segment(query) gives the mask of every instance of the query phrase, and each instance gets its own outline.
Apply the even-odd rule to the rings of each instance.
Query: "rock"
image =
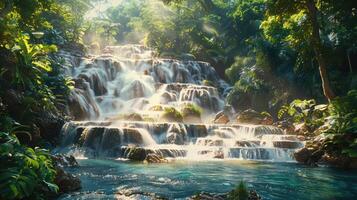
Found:
[[[300,142],[296,141],[289,141],[286,140],[282,141],[273,141],[274,148],[275,147],[280,148],[284,148],[295,149],[300,147],[303,145]]]
[[[127,149],[129,151],[126,155],[126,159],[127,158],[134,161],[144,161],[147,155],[147,153],[145,149],[140,147],[132,147]]]
[[[301,124],[297,124],[296,123],[295,128],[294,130],[295,134],[300,135],[307,135],[308,133],[308,129],[305,123],[299,123]]]
[[[154,200],[168,200],[168,198],[163,197],[156,195],[158,194],[152,193],[136,191],[126,190],[120,190],[122,191],[118,191],[115,196],[115,199],[137,199]]]
[[[76,120],[80,121],[81,120],[89,119],[91,117],[98,117],[99,115],[99,109],[97,104],[89,92],[89,90],[83,90],[78,88],[74,88],[76,89],[71,90],[70,94],[68,97],[67,102],[68,106],[67,110],[68,114]]]
[[[49,112],[42,112],[37,114],[37,115],[39,115],[34,118],[34,122],[39,129],[41,137],[41,138],[45,139],[53,144],[57,143],[58,142],[61,131],[62,128],[65,123],[65,119],[57,114],[53,114]]]
[[[213,123],[218,124],[226,124],[230,121],[228,116],[224,114],[224,113],[222,110],[221,112],[217,113],[213,121]]]
[[[301,141],[305,141],[306,140],[305,136],[300,135],[296,137],[298,138],[297,139]]]
[[[75,158],[71,155],[69,156],[61,154],[57,154],[52,156],[52,159],[54,163],[54,165],[62,167],[78,167],[79,165]]]
[[[184,143],[184,135],[182,133],[178,132],[179,133],[175,132],[168,132],[166,136],[167,142],[167,143],[172,144],[183,145]]]
[[[224,153],[221,151],[215,151],[214,153],[214,157],[212,158],[220,159],[224,159]]]
[[[81,188],[81,182],[79,178],[71,174],[64,171],[62,167],[56,166],[55,168],[56,172],[56,176],[54,182],[59,188],[59,192],[61,193],[65,193],[73,191],[75,191]]]
[[[282,129],[287,133],[285,134],[295,134],[295,127],[292,122],[291,122],[287,120],[282,120],[284,121],[280,121],[274,124],[276,126]]]
[[[319,164],[322,164],[331,166],[339,168],[350,169],[357,169],[357,160],[356,158],[352,158],[345,156],[342,155],[338,156],[331,155],[327,153],[325,153],[321,158],[319,161]]]
[[[295,151],[294,153],[294,157],[297,162],[306,164],[311,157],[312,153],[312,151],[305,147]]]
[[[202,192],[201,193],[188,198],[186,199],[189,200],[226,200],[228,196],[228,194],[218,194]]]
[[[58,154],[51,156],[55,170],[56,170],[56,175],[54,181],[54,182],[59,188],[59,192],[61,193],[65,193],[73,191],[75,191],[81,188],[81,182],[79,178],[69,173],[64,171],[63,167],[77,167],[79,166],[77,161],[76,160],[73,156],[68,156],[61,154]]]
[[[150,153],[148,154],[147,155],[144,161],[146,163],[165,163],[169,161],[160,155],[154,153]]]
[[[176,110],[176,109],[172,107],[167,107],[169,108],[164,108],[164,112],[162,114],[159,119],[159,121],[168,122],[183,122],[183,117],[180,112]]]
[[[238,199],[238,197],[235,198],[229,197],[229,193],[218,194],[212,193],[210,193],[202,192],[198,194],[191,197],[187,198],[187,200],[221,200],[234,199]],[[257,193],[257,192],[253,190],[249,190],[248,195],[248,200],[261,200],[261,198]]]
[[[304,148],[298,150],[294,152],[294,158],[300,163],[302,163],[311,166],[317,166],[317,162],[321,159],[324,153],[324,152],[319,149],[315,150],[317,149],[308,148],[304,147]]]
[[[183,121],[186,123],[200,123],[202,122],[201,117],[201,109],[198,107],[194,105],[190,104],[186,105],[181,109],[181,111],[183,117]]]
[[[273,120],[271,116],[264,115],[255,111],[251,109],[249,109],[242,112],[238,115],[236,120],[237,120],[238,123],[243,123],[256,124],[271,125],[273,124]]]

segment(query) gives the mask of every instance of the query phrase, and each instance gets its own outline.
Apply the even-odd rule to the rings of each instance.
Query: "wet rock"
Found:
[[[41,112],[40,114],[39,112],[37,117],[35,117],[34,122],[39,129],[40,134],[42,138],[47,140],[54,144],[58,142],[61,131],[62,128],[65,123],[65,119],[62,117],[56,114],[56,115],[49,112]]]
[[[301,147],[301,143],[296,141],[273,141],[274,148],[275,147],[280,148],[284,148],[295,149]]]
[[[134,161],[144,161],[147,155],[147,153],[145,149],[140,147],[133,147],[129,148],[125,151],[128,151],[128,153],[126,153],[126,158],[127,158]]]
[[[215,151],[214,154],[213,158],[220,159],[224,159],[224,153],[221,151]]]
[[[298,150],[294,152],[294,158],[300,163],[311,166],[317,166],[317,162],[321,159],[324,153],[324,152],[319,149],[315,150],[317,149],[308,148],[304,147],[304,148]]]
[[[76,88],[71,91],[71,92],[67,100],[68,106],[68,114],[76,120],[84,120],[92,118],[100,116],[99,115],[99,110],[98,106],[95,101],[92,97],[87,90],[83,90]]]
[[[79,178],[71,174],[64,171],[62,167],[56,166],[55,168],[56,172],[56,176],[54,182],[59,188],[59,192],[61,193],[65,193],[73,191],[75,191],[81,188],[81,182]]]
[[[144,161],[146,163],[165,163],[169,161],[162,156],[154,153],[150,153],[148,154],[147,155]]]
[[[168,132],[166,138],[167,139],[167,143],[172,144],[183,145],[184,143],[184,135],[180,132]]]
[[[81,182],[79,178],[67,172],[65,172],[63,167],[77,167],[79,166],[77,161],[76,160],[73,156],[68,156],[61,154],[58,154],[51,156],[55,170],[56,170],[56,175],[54,181],[54,182],[59,188],[59,193],[65,193],[75,191],[81,188]]]
[[[78,167],[79,165],[74,156],[70,155],[69,156],[62,154],[57,154],[52,156],[52,160],[54,163],[54,165],[62,167]]]
[[[224,113],[222,110],[221,112],[217,113],[213,121],[213,123],[218,124],[226,124],[230,121],[228,116],[224,114]]]
[[[203,124],[199,124],[195,125],[191,125],[187,127],[188,129],[187,128],[187,133],[188,133],[190,137],[197,137],[195,138],[202,137],[206,137],[208,136],[208,132],[207,127]]]
[[[188,198],[186,199],[189,200],[225,200],[229,197],[228,196],[227,194],[218,194],[202,192],[201,193]]]
[[[180,112],[175,109],[176,108],[170,107],[169,108],[165,108],[163,113],[161,115],[159,121],[168,122],[183,122],[183,117]]]
[[[118,192],[117,192],[115,196],[117,200],[118,199],[137,199],[154,200],[168,200],[168,198],[162,197],[154,193],[152,193],[137,191],[123,190]]]
[[[237,197],[230,197],[228,193],[219,194],[211,193],[202,192],[197,195],[195,195],[191,197],[187,198],[187,200],[219,200],[236,199],[240,199]],[[248,199],[246,200],[261,200],[261,198],[257,193],[257,192],[253,190],[249,190],[248,195]]]
[[[336,156],[326,153],[325,153],[318,162],[320,164],[331,166],[339,168],[350,169],[357,169],[357,160],[356,158],[352,158],[342,155]]]
[[[189,105],[186,105],[180,110],[182,114],[183,118],[183,121],[186,123],[200,123],[202,122],[201,117],[201,108],[197,106],[192,104],[187,104]]]
[[[132,99],[136,98],[145,97],[145,91],[149,91],[149,89],[139,80],[134,80],[128,85],[123,88],[120,93],[123,98],[128,99]]]
[[[272,125],[273,124],[273,120],[271,116],[264,115],[255,111],[251,109],[249,109],[242,112],[238,115],[236,120],[237,120],[238,123],[258,124],[268,125]]]
[[[312,151],[305,147],[303,148],[302,148],[294,152],[294,157],[297,162],[303,163],[307,163],[310,158],[312,154]]]
[[[292,122],[291,122],[287,120],[283,120],[283,121],[276,122],[274,125],[282,129],[287,133],[285,134],[295,134],[295,127]]]

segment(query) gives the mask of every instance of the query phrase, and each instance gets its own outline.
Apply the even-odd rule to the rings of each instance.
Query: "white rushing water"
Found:
[[[185,61],[157,58],[152,50],[139,45],[127,45],[123,46],[112,46],[104,49],[103,54],[84,57],[77,57],[64,53],[62,54],[66,59],[67,73],[75,79],[75,88],[71,93],[67,112],[74,117],[75,121],[67,123],[62,130],[64,147],[77,155],[93,157],[99,156],[117,158],[125,158],[131,147],[143,147],[147,153],[156,153],[168,158],[197,160],[216,159],[241,159],[291,161],[292,152],[303,145],[294,135],[285,135],[281,129],[272,126],[252,125],[244,125],[235,123],[223,124],[211,124],[212,117],[224,108],[224,96],[230,86],[219,78],[214,69],[209,63],[194,61]],[[202,116],[185,117],[179,122],[171,118],[164,117],[167,108],[174,108],[179,111],[185,109],[189,104],[202,109]]]

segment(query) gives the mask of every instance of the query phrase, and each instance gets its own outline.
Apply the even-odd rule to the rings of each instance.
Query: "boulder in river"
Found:
[[[147,155],[144,161],[146,163],[165,163],[169,161],[162,156],[158,154],[154,153],[151,153],[147,154]]]
[[[68,156],[60,154],[58,154],[52,156],[52,160],[56,171],[56,174],[54,182],[59,188],[59,192],[61,193],[65,193],[75,191],[81,188],[81,182],[79,178],[65,171],[63,167],[77,167],[79,166],[76,160],[73,156]]]
[[[57,154],[52,156],[52,159],[54,163],[54,165],[62,167],[78,167],[79,165],[74,156],[70,155],[69,156],[61,154]]]
[[[56,172],[56,176],[54,181],[55,183],[59,188],[59,192],[61,193],[65,193],[73,191],[75,191],[81,188],[81,182],[79,178],[69,173],[64,171],[62,167],[56,166],[55,168]]]
[[[127,154],[126,152],[126,157],[131,160],[136,161],[144,161],[147,155],[147,153],[145,149],[140,147],[129,147],[129,148],[125,150],[129,152]]]

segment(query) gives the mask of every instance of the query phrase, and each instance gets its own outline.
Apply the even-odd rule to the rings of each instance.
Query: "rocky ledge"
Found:
[[[341,155],[335,155],[332,153],[328,152],[322,148],[324,144],[325,140],[323,136],[318,136],[308,141],[306,146],[296,151],[295,150],[294,157],[297,162],[310,166],[312,166],[316,167],[320,165],[330,166],[333,167],[347,169],[357,169],[357,158],[352,158],[347,156]]]
[[[64,167],[77,167],[79,166],[77,161],[76,160],[73,156],[68,156],[60,154],[57,154],[52,156],[53,163],[56,171],[55,183],[59,188],[59,194],[75,191],[81,188],[81,182],[79,178],[65,171],[64,172]]]

